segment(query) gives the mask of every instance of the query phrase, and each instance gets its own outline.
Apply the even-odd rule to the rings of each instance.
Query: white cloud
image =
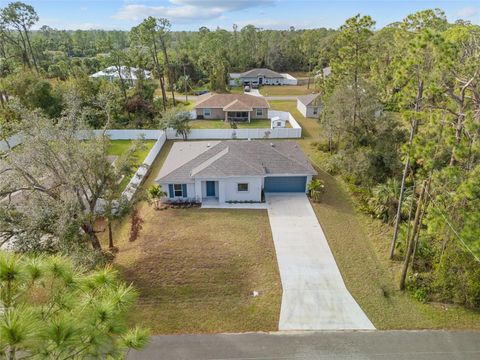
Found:
[[[323,18],[319,18],[311,21],[308,20],[298,21],[292,19],[290,20],[282,20],[267,18],[263,18],[259,19],[251,19],[239,21],[234,22],[241,28],[247,25],[253,25],[259,28],[273,30],[288,30],[292,26],[296,29],[310,29],[318,27],[319,21],[323,21]]]
[[[474,16],[478,14],[479,12],[479,10],[477,8],[473,7],[467,7],[460,9],[457,13],[458,16],[464,18],[469,18]]]
[[[149,16],[164,17],[180,21],[185,20],[203,20],[207,19],[218,18],[229,12],[243,10],[249,8],[273,4],[275,0],[170,0],[171,5],[165,6],[152,6],[140,4],[126,4],[112,17],[116,19],[135,21],[141,20]]]

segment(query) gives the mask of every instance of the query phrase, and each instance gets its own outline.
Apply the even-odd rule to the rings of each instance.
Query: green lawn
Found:
[[[119,156],[128,151],[132,145],[134,140],[111,140],[108,147],[107,151],[108,155],[113,156]],[[141,165],[153,146],[156,140],[141,140],[142,146],[133,154],[136,158],[136,163],[135,161],[137,167]],[[132,176],[126,176],[121,183],[121,188],[125,188]],[[133,172],[131,175],[135,174]]]
[[[310,94],[316,92],[314,88],[313,83],[308,90],[307,85],[285,85],[281,86],[267,85],[261,86],[259,90],[262,95],[267,96],[290,96]]]
[[[281,299],[281,285],[267,212],[263,210],[228,210],[200,208],[156,210],[143,200],[137,207],[138,214],[143,220],[142,230],[135,242],[129,242],[129,235],[131,224],[128,218],[114,225],[115,243],[119,250],[114,262],[115,268],[119,270],[125,281],[132,283],[139,292],[139,302],[130,315],[131,322],[150,328],[153,334],[265,331],[277,331]],[[149,176],[142,187],[147,188],[152,185],[155,178],[172,146],[173,141],[167,141],[153,165]],[[101,233],[102,241],[107,242],[107,233]],[[257,297],[250,296],[254,290],[261,294]]]
[[[228,123],[223,120],[217,119],[219,120],[194,120],[190,121],[190,124],[193,129],[230,129],[231,127]],[[259,120],[251,120],[251,123],[245,122],[246,123],[241,122],[237,123],[237,128],[241,129],[244,128],[271,128],[271,123],[270,119],[261,119]]]

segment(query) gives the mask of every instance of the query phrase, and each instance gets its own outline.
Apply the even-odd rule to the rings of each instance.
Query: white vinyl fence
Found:
[[[287,120],[292,127],[290,128],[262,128],[240,129],[191,129],[188,135],[188,140],[202,140],[225,139],[276,139],[297,138],[301,138],[302,128],[295,119],[289,112],[273,110],[268,110],[268,118],[278,117],[283,120]],[[175,129],[167,129],[167,139],[182,139],[182,135],[177,135]],[[191,118],[195,118],[196,114],[193,110],[190,114]]]
[[[77,135],[79,139],[87,139],[92,136],[99,136],[104,133],[112,140],[133,140],[137,139],[156,140],[155,144],[150,151],[142,164],[137,170],[122,194],[130,201],[143,181],[148,173],[151,166],[165,143],[166,139],[182,139],[182,137],[176,134],[175,130],[170,128],[164,131],[160,130],[126,129],[96,130],[90,130],[78,131]],[[238,139],[273,139],[300,138],[302,129],[296,120],[289,112],[269,110],[268,117],[271,118],[277,116],[284,120],[288,120],[292,128],[228,129],[192,129],[188,136],[188,140]],[[7,151],[11,147],[21,144],[23,139],[20,133],[7,139],[8,143],[4,141],[0,141],[0,151]]]
[[[142,164],[137,170],[125,189],[122,194],[124,196],[130,201],[148,173],[151,165],[152,165],[162,148],[166,141],[167,137],[165,132],[158,130],[150,130],[153,131],[157,131],[159,134],[157,140],[145,159]],[[120,129],[116,131],[121,131]]]

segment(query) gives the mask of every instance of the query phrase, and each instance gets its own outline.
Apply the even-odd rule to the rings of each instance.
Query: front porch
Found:
[[[225,111],[225,122],[246,122],[250,123],[251,121],[251,116],[249,111]]]

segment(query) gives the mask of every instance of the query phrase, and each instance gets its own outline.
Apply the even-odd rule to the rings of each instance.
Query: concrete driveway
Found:
[[[279,268],[283,290],[279,326],[279,330],[336,330],[375,329],[373,325],[346,288],[341,275],[321,227],[306,195],[301,193],[267,193],[266,197],[268,208],[268,212]]]

